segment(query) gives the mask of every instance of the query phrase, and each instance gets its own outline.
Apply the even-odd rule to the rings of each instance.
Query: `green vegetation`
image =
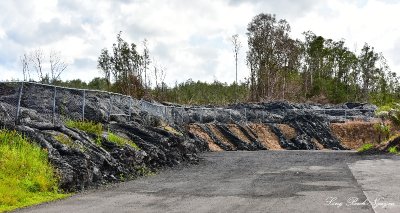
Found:
[[[382,138],[383,140],[387,140],[390,136],[391,132],[391,126],[388,124],[381,122],[382,123],[378,123],[374,125],[374,127],[377,131],[379,134],[379,139],[378,143],[380,143],[382,142]],[[382,137],[383,135],[383,138]]]
[[[58,186],[58,181],[53,168],[48,161],[48,156],[46,152],[36,145],[28,142],[26,138],[14,131],[0,130],[0,212],[7,211],[22,207],[62,198],[68,196],[68,194],[59,193],[57,186]]]
[[[372,149],[373,147],[374,149],[374,145],[369,143],[365,144],[356,151],[360,152],[364,152]]]
[[[75,128],[94,135],[96,136],[96,142],[99,146],[101,143],[101,138],[103,131],[103,125],[100,123],[96,123],[89,121],[77,121],[69,120],[64,124],[68,127],[71,128]]]
[[[388,149],[389,153],[396,154],[398,154],[398,151],[396,146],[392,146],[394,147],[391,147]]]
[[[158,95],[158,96],[153,93],[155,97],[160,97],[160,99],[171,102],[183,104],[192,104],[201,105],[212,104],[223,105],[231,103],[239,102],[243,102],[247,101],[249,92],[247,88],[246,84],[242,84],[238,85],[233,83],[229,85],[228,84],[215,81],[212,83],[208,83],[197,81],[197,82],[190,80],[183,83],[178,84],[174,87],[170,89],[166,90],[164,95]]]
[[[116,40],[110,47],[102,49],[97,61],[97,67],[103,75],[101,78],[97,77],[88,83],[78,79],[63,82],[58,75],[55,78],[40,74],[39,78],[41,82],[69,87],[104,90],[130,95],[136,98],[151,98],[161,101],[173,102],[183,104],[210,104],[223,105],[236,102],[282,100],[297,102],[309,101],[323,103],[362,102],[368,102],[381,106],[389,105],[391,110],[395,102],[400,99],[400,80],[396,73],[391,70],[383,54],[377,51],[370,45],[366,43],[358,50],[351,50],[346,44],[344,40],[335,40],[321,36],[309,31],[303,32],[303,38],[291,38],[290,33],[291,25],[284,19],[279,19],[273,14],[266,14],[262,13],[255,16],[247,26],[248,48],[246,59],[250,74],[244,79],[239,79],[240,83],[228,84],[216,81],[211,83],[189,80],[169,87],[164,81],[167,75],[166,68],[158,65],[150,57],[146,38],[142,43],[143,51],[139,51],[136,44],[125,41],[122,37],[122,32],[117,33]],[[35,60],[44,60],[43,52],[37,50],[30,54],[26,54],[22,57],[24,78],[30,64],[36,69],[42,68],[30,63]],[[234,35],[232,61],[237,65],[240,43],[237,39],[239,35]],[[55,68],[56,73],[61,74],[63,66]],[[400,126],[400,110],[395,118]],[[60,59],[58,54],[52,53],[54,59]],[[237,66],[232,72],[246,72],[245,70],[237,70]]]
[[[120,146],[128,145],[132,147],[137,150],[140,150],[140,148],[132,141],[128,139],[126,139],[115,134],[109,131],[107,137],[108,141],[118,144]]]
[[[71,138],[70,138],[66,135],[60,133],[60,134],[55,135],[54,138],[61,143],[66,145],[70,147],[72,147],[74,144]]]
[[[145,166],[139,166],[134,169],[140,174],[138,175],[145,176],[150,176],[155,175],[155,173]]]
[[[64,134],[60,133],[56,134],[58,135],[53,136],[55,140],[56,139],[59,142],[63,144],[68,146],[69,147],[74,148],[79,150],[84,151],[84,147],[81,146],[75,143],[74,142],[70,137]]]
[[[101,144],[101,139],[103,132],[103,126],[101,123],[97,123],[89,121],[78,121],[68,120],[65,125],[70,128],[75,128],[96,136],[96,144],[100,146]],[[118,144],[120,146],[128,145],[132,147],[137,150],[141,149],[132,141],[128,139],[119,136],[109,131],[107,136],[107,140],[114,143]],[[55,136],[55,139],[62,143],[72,147],[76,146],[73,142],[68,136],[62,134],[58,134],[60,135]]]

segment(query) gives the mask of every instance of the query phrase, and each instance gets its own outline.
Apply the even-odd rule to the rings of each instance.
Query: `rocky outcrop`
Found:
[[[170,132],[166,130],[161,126],[152,126],[134,121],[143,119],[140,117],[135,117],[132,121],[104,123],[108,130],[104,132],[102,137],[98,138],[98,136],[73,128],[69,128],[62,124],[58,124],[54,125],[39,114],[35,110],[23,108],[21,121],[16,125],[9,122],[2,122],[5,120],[11,120],[11,118],[7,118],[0,119],[0,125],[8,129],[14,129],[37,143],[48,152],[49,160],[55,167],[60,177],[60,187],[67,191],[74,191],[112,182],[130,179],[156,171],[160,168],[173,166],[183,162],[196,163],[198,160],[197,154],[202,151],[208,150],[207,145],[202,141],[186,133],[176,134]],[[137,145],[139,149],[126,145],[121,146],[109,141],[106,136],[108,132],[113,132],[121,137],[129,139]],[[0,103],[0,113],[4,116],[13,116],[13,114],[8,114],[6,109],[12,109],[14,106],[4,103]],[[158,118],[149,116],[149,119],[159,123]],[[65,139],[59,140],[60,135]]]

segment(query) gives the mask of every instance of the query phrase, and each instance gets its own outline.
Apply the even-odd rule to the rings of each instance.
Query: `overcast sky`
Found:
[[[398,24],[400,7],[400,1],[396,0],[269,0],[198,0],[194,1],[182,0],[93,0],[44,0],[36,1],[14,0],[0,0],[0,80],[22,79],[21,65],[18,58],[25,53],[38,48],[43,49],[47,54],[51,50],[60,51],[64,59],[70,64],[67,71],[62,75],[62,79],[71,79],[80,78],[86,81],[101,75],[96,66],[100,50],[105,47],[111,48],[118,32],[122,30],[125,41],[137,43],[140,52],[142,48],[142,41],[147,38],[151,57],[160,66],[165,67],[167,72],[166,81],[171,84],[189,79],[207,81],[218,80],[224,82],[233,82],[235,77],[234,60],[230,38],[234,34],[239,34],[242,46],[239,57],[239,79],[243,80],[249,73],[245,60],[247,48],[246,27],[253,17],[260,13],[275,13],[278,19],[286,19],[292,27],[291,38],[302,38],[302,32],[310,30],[319,35],[336,40],[345,39],[347,46],[352,50],[359,50],[367,42],[386,57],[392,70],[400,74],[400,25]]]

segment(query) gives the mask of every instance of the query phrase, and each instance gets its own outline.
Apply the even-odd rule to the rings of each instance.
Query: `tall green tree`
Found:
[[[247,31],[249,50],[247,54],[247,63],[251,70],[250,83],[251,99],[255,100],[266,99],[276,99],[279,95],[280,86],[279,82],[288,70],[287,68],[288,64],[295,64],[290,62],[293,49],[295,49],[294,41],[289,37],[290,27],[286,20],[277,20],[275,15],[262,13],[253,18],[247,27]]]
[[[111,55],[107,49],[102,50],[98,60],[98,67],[103,73],[105,78],[110,82],[114,82],[112,90],[123,93],[124,94],[137,96],[137,97],[141,96],[143,92],[143,88],[141,72],[139,70],[142,64],[142,56],[138,53],[136,49],[136,45],[133,43],[130,44],[124,40],[123,40],[121,36],[122,32],[117,34],[117,42],[113,44],[112,51],[113,51]]]

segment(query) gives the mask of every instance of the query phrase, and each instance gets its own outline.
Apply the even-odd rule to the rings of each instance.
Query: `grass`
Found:
[[[118,144],[120,146],[128,145],[132,147],[137,150],[140,150],[140,148],[132,141],[128,139],[126,139],[115,134],[111,132],[108,132],[108,136],[107,137],[108,141]]]
[[[369,150],[373,148],[375,146],[372,144],[368,143],[366,144],[365,144],[361,147],[358,149],[356,150],[359,152],[364,152]]]
[[[96,136],[96,144],[100,145],[101,143],[101,136],[103,132],[103,125],[100,123],[96,123],[89,121],[77,121],[69,120],[64,124],[68,127],[71,128],[75,128],[94,135]]]
[[[396,146],[392,146],[394,147],[391,147],[388,149],[389,153],[394,154],[398,154],[398,151]]]
[[[55,140],[56,140],[61,143],[68,146],[69,147],[74,148],[79,150],[84,151],[84,147],[82,147],[82,146],[75,143],[74,142],[70,137],[64,134],[60,133],[58,134],[54,136],[53,136]]]
[[[18,208],[67,197],[68,194],[59,193],[58,188],[58,180],[55,174],[55,171],[48,161],[48,156],[47,152],[36,145],[31,143],[23,136],[14,131],[0,130],[0,212],[12,210]]]

